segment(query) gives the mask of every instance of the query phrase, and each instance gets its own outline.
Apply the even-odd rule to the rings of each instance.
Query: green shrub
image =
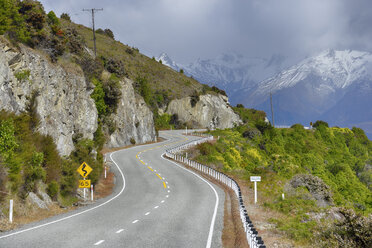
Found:
[[[324,121],[320,120],[318,120],[313,124],[313,128],[318,128],[322,126],[327,127],[329,127],[328,123]]]
[[[59,185],[57,181],[54,180],[50,182],[47,187],[47,192],[49,196],[53,199],[56,199],[57,196],[59,191]]]
[[[69,22],[71,22],[71,19],[69,14],[67,13],[62,13],[60,17],[60,18],[65,20]]]
[[[62,196],[66,197],[72,195],[76,192],[78,185],[78,180],[77,176],[78,176],[76,171],[79,165],[70,160],[64,160],[62,164],[62,175],[60,183],[60,191]]]
[[[136,142],[134,138],[132,138],[134,137],[130,138],[130,142],[132,145],[136,144]]]
[[[94,99],[95,103],[98,113],[99,117],[101,117],[106,114],[107,108],[107,106],[104,99],[105,99],[105,93],[103,87],[103,85],[101,81],[95,78],[94,77],[92,81],[95,86],[93,93],[91,94],[91,98]]]
[[[137,91],[143,98],[146,103],[150,108],[153,106],[153,102],[152,99],[153,95],[152,90],[148,82],[147,78],[143,77],[137,77],[135,81],[135,82],[134,86]]]
[[[104,98],[104,102],[107,107],[107,110],[108,114],[115,113],[116,113],[117,107],[122,95],[121,89],[121,85],[119,79],[120,78],[117,78],[115,74],[112,74],[107,82],[103,83]]]
[[[18,81],[21,81],[29,79],[30,74],[30,70],[23,70],[15,73],[15,77],[16,77]]]
[[[47,22],[51,25],[60,25],[60,22],[58,18],[53,11],[50,11],[47,15]]]
[[[18,146],[15,135],[15,129],[14,124],[12,119],[8,119],[6,120],[0,120],[0,153],[1,157],[5,160],[9,159],[13,155],[14,151]]]

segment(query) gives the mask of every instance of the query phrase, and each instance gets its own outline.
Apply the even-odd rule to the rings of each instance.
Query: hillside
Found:
[[[248,178],[253,175],[263,177],[258,187],[259,206],[269,212],[275,212],[268,221],[273,230],[282,232],[299,246],[311,247],[315,244],[321,247],[369,247],[372,243],[371,237],[372,189],[372,173],[371,169],[372,159],[372,143],[360,128],[349,128],[328,127],[327,123],[320,121],[315,122],[313,130],[306,130],[302,125],[298,124],[286,129],[275,128],[264,122],[265,115],[260,111],[249,110],[242,108],[235,108],[246,124],[229,130],[218,130],[210,132],[219,139],[215,144],[207,143],[198,146],[197,152],[189,151],[190,156],[202,163],[209,165],[232,176],[248,187],[253,187]],[[248,195],[250,202],[253,195]],[[286,195],[282,200],[282,193]]]
[[[184,101],[185,105],[180,110],[191,109],[211,99],[221,105],[221,109],[210,109],[208,118],[215,119],[220,115],[227,113],[227,120],[217,127],[233,126],[231,119],[238,122],[239,118],[231,109],[226,98],[220,95],[221,91],[201,84],[191,78],[141,54],[138,49],[123,44],[114,40],[114,35],[109,29],[97,30],[97,57],[93,53],[92,29],[71,22],[70,17],[63,13],[59,19],[52,10],[46,14],[40,2],[31,0],[21,1],[0,0],[0,179],[0,231],[4,228],[6,205],[11,197],[16,203],[16,218],[21,213],[28,214],[26,204],[35,199],[40,202],[51,202],[50,196],[60,207],[70,206],[80,199],[77,193],[78,180],[77,167],[84,161],[94,169],[88,177],[94,185],[99,182],[103,169],[102,149],[152,142],[156,139],[158,129],[200,126],[202,120],[208,125],[211,121],[203,119],[202,113],[195,113],[191,122],[186,123],[179,119],[177,109],[171,113],[166,113],[168,105],[177,99]],[[38,208],[34,203],[31,208]]]

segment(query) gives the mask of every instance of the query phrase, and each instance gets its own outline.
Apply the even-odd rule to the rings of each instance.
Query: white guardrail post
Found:
[[[239,207],[240,215],[244,229],[246,233],[247,242],[251,248],[266,248],[262,239],[259,235],[248,215],[244,204],[239,185],[234,180],[223,173],[217,171],[210,167],[188,159],[188,158],[176,153],[178,153],[188,148],[208,141],[213,140],[213,136],[208,136],[200,133],[192,132],[191,133],[191,129],[189,133],[191,135],[202,137],[201,139],[192,141],[170,149],[166,149],[165,156],[175,160],[179,162],[182,162],[207,175],[209,175],[227,186],[232,189],[235,193],[237,197],[239,203]]]

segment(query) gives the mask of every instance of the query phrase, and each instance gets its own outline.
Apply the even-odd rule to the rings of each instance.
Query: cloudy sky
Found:
[[[200,58],[212,58],[227,52],[236,52],[249,57],[269,57],[274,54],[280,54],[285,56],[290,60],[295,61],[329,48],[340,49],[354,49],[372,51],[372,1],[368,0],[40,0],[47,11],[53,10],[58,16],[64,12],[69,13],[73,21],[92,27],[91,16],[89,12],[83,12],[82,8],[101,8],[105,9],[96,14],[96,28],[109,28],[114,32],[115,38],[123,43],[138,47],[140,51],[149,56],[158,56],[162,51],[166,52],[176,61],[182,63],[188,63]]]

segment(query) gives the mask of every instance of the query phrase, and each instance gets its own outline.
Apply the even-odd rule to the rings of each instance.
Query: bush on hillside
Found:
[[[53,11],[50,11],[47,15],[47,22],[51,25],[60,25],[60,23],[58,18]]]
[[[60,17],[60,18],[65,20],[69,22],[71,22],[71,18],[69,14],[67,13],[62,13]]]
[[[313,128],[318,128],[322,126],[327,127],[329,127],[328,123],[324,121],[320,120],[318,120],[313,124]]]

